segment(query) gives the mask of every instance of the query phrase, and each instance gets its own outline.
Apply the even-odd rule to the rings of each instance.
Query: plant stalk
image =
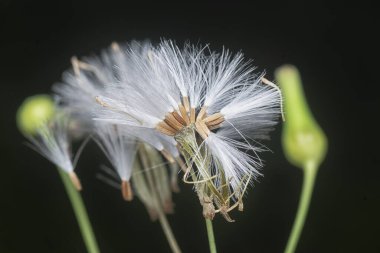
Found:
[[[69,198],[82,235],[88,253],[100,253],[97,243],[87,212],[80,194],[75,188],[70,179],[69,175],[61,169],[58,168],[58,170],[66,190],[67,194]]]
[[[217,253],[216,245],[215,240],[212,221],[213,220],[205,218],[207,230],[208,240],[209,241],[210,253]]]
[[[295,220],[292,229],[291,233],[286,246],[285,253],[294,253],[296,249],[306,218],[308,211],[313,191],[317,170],[316,166],[312,163],[309,163],[304,166],[303,172],[304,174],[303,183],[300,202],[299,203],[297,212]]]
[[[181,251],[176,240],[171,228],[168,222],[166,215],[164,214],[162,210],[159,210],[158,213],[159,222],[160,222],[162,229],[163,230],[168,242],[173,253],[181,253]]]
[[[149,173],[146,173],[146,177],[153,197],[154,204],[156,207],[159,221],[168,242],[171,249],[173,253],[181,253],[181,251],[169,224],[166,216],[159,201],[159,197],[157,192],[158,190],[154,182],[154,180],[151,173],[147,172]],[[146,169],[150,167],[152,167],[148,160],[147,161],[148,154],[144,146],[145,145],[141,145],[139,150],[140,154],[140,158],[143,168]]]

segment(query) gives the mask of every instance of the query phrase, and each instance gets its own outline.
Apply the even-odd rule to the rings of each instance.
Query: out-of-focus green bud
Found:
[[[307,167],[310,165],[318,169],[319,164],[323,161],[327,150],[327,139],[324,133],[314,118],[309,108],[304,95],[301,79],[297,68],[291,65],[284,65],[276,70],[275,74],[277,82],[282,90],[284,98],[284,108],[286,121],[284,123],[282,137],[282,142],[284,151],[287,158],[292,164],[298,167],[303,168]]]
[[[19,130],[26,136],[34,135],[37,131],[40,125],[44,122],[50,119],[54,115],[55,109],[55,105],[53,99],[48,95],[41,94],[26,98],[22,104],[19,108],[17,112],[16,119]]]

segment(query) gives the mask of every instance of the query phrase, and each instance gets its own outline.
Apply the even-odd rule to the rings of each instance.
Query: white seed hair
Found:
[[[135,139],[126,137],[121,130],[119,126],[106,123],[102,122],[98,122],[95,124],[96,132],[95,130],[96,135],[94,138],[117,172],[121,180],[125,181],[129,181],[132,171],[137,148]]]
[[[133,42],[123,45],[114,43],[98,57],[84,58],[79,74],[77,68],[65,74],[63,83],[55,86],[55,90],[70,109],[80,111],[95,122],[95,135],[103,150],[123,180],[129,180],[136,150],[135,141],[146,143],[160,151],[167,151],[174,157],[180,157],[174,136],[180,131],[172,133],[169,126],[169,134],[165,135],[157,130],[157,126],[165,121],[167,116],[180,110],[185,101],[189,101],[192,112],[206,111],[207,116],[220,113],[221,123],[203,135],[205,148],[211,156],[211,169],[199,168],[198,177],[208,178],[208,171],[222,171],[234,192],[241,193],[247,179],[256,178],[261,175],[259,170],[263,165],[257,153],[267,149],[257,141],[268,138],[268,132],[273,129],[281,112],[281,96],[279,89],[262,82],[263,73],[257,73],[249,60],[245,60],[241,52],[234,54],[225,48],[219,53],[214,52],[207,46],[195,46],[188,43],[182,48],[178,47],[173,40],[162,40],[158,46],[154,46],[148,42]]]
[[[74,171],[75,164],[73,164],[71,152],[70,148],[70,140],[68,132],[69,123],[67,115],[58,114],[51,120],[42,123],[39,128],[36,136],[29,138],[32,144],[32,148],[38,152],[44,157],[53,163],[59,168],[69,173]]]

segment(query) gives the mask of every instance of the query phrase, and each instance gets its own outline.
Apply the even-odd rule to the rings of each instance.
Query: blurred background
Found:
[[[306,7],[286,1],[279,5],[267,2],[259,5],[216,1],[198,3],[191,1],[168,4],[159,2],[151,3],[141,1],[136,3],[105,1],[52,1],[48,2],[0,0],[0,93],[1,129],[0,218],[0,252],[86,252],[69,202],[55,167],[25,145],[25,139],[15,127],[15,113],[24,98],[37,93],[49,93],[51,85],[60,80],[62,71],[70,67],[70,57],[97,54],[113,41],[150,40],[157,42],[162,38],[175,39],[179,45],[188,40],[194,43],[210,43],[212,50],[221,50],[223,46],[235,52],[240,50],[273,80],[273,69],[285,63],[292,63],[299,68],[303,78],[305,93],[314,114],[329,139],[329,153],[319,172],[309,214],[296,252],[380,252],[380,203],[378,137],[379,95],[375,78],[380,66],[374,56],[378,44],[374,39],[380,29],[374,6],[363,4],[350,6],[319,1]],[[281,124],[279,124],[270,142],[264,143],[274,151],[263,154],[266,164],[265,175],[249,193],[243,213],[233,212],[236,223],[228,223],[220,216],[216,216],[214,225],[219,252],[243,252],[270,253],[283,251],[295,216],[302,180],[302,172],[286,162],[281,147]],[[169,247],[158,223],[151,223],[144,207],[138,200],[128,203],[122,200],[119,192],[96,178],[101,163],[109,164],[97,147],[92,143],[85,150],[79,162],[78,172],[84,187],[82,194],[102,252],[112,253],[127,252],[169,252]],[[184,252],[208,252],[206,231],[198,200],[190,186],[181,183],[181,193],[174,196],[177,212],[168,218]]]

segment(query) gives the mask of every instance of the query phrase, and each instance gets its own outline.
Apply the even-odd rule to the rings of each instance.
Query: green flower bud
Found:
[[[276,70],[275,75],[278,83],[283,93],[284,99],[285,122],[283,127],[282,140],[283,148],[286,156],[290,163],[300,168],[304,168],[310,165],[317,168],[324,159],[327,149],[327,139],[324,133],[314,118],[309,108],[303,92],[301,79],[298,70],[293,65],[284,65]]]
[[[42,123],[52,118],[54,114],[55,110],[55,105],[53,99],[48,95],[41,94],[26,98],[22,104],[19,108],[17,112],[16,119],[18,128],[24,135],[28,136],[36,134],[38,129]]]

